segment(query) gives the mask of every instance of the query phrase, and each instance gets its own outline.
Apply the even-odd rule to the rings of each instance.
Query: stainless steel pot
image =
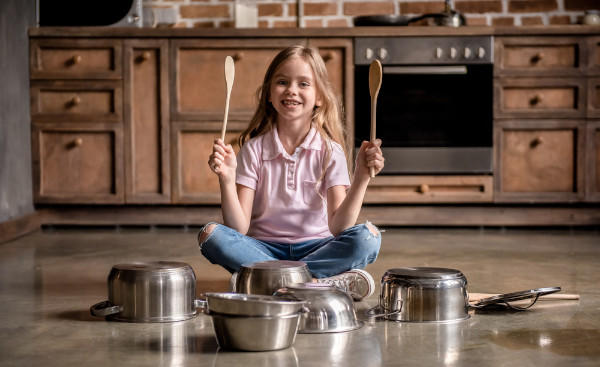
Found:
[[[202,301],[197,301],[200,307],[204,308],[208,313],[216,313],[226,315],[249,316],[261,316],[265,317],[282,316],[298,313],[302,311],[307,301],[291,297],[279,297],[263,295],[256,295],[232,293],[205,293],[206,303],[205,307]]]
[[[397,268],[388,270],[383,276],[381,282],[381,290],[379,306],[366,312],[368,316],[383,317],[388,320],[414,322],[443,322],[464,320],[469,317],[468,311],[469,307],[467,288],[467,279],[460,271],[452,269],[424,267],[411,267],[407,268]]]
[[[104,316],[108,320],[132,322],[168,322],[185,320],[197,316],[195,295],[196,291],[196,278],[191,266],[185,263],[164,261],[155,261],[151,262],[137,262],[120,264],[113,266],[108,276],[108,300],[94,305],[89,309],[93,316]]]
[[[309,282],[312,280],[312,276],[305,262],[298,261],[272,260],[274,261],[267,261],[244,264],[241,268],[238,273],[234,274],[232,281],[233,286],[233,292],[239,293],[252,294],[273,295],[277,290],[290,284]]]

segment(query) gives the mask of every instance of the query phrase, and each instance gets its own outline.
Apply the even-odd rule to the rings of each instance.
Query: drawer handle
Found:
[[[334,59],[335,59],[335,54],[331,51],[328,52],[322,56],[323,59],[326,63]]]
[[[79,55],[74,55],[67,61],[68,65],[72,65],[71,66],[78,64],[82,61],[82,57]]]
[[[430,191],[430,189],[429,185],[425,184],[421,184],[423,185],[420,185],[418,191],[423,194],[425,194]]]
[[[74,140],[67,144],[67,146],[70,150],[71,149],[81,146],[83,143],[83,139],[81,138],[75,138]]]
[[[539,105],[542,101],[543,100],[541,96],[537,95],[530,99],[530,105],[533,106]]]
[[[73,107],[79,105],[81,102],[81,98],[79,96],[75,96],[69,101],[68,105],[69,107]]]
[[[532,140],[530,144],[531,148],[534,148],[542,144],[544,140],[543,139],[541,136],[539,136]]]
[[[146,61],[150,59],[151,55],[149,51],[144,51],[138,58],[138,62],[142,62]]]
[[[544,58],[544,53],[540,52],[531,57],[531,63],[536,64],[543,60]]]
[[[235,62],[239,61],[243,58],[244,54],[243,52],[236,52],[232,57]]]

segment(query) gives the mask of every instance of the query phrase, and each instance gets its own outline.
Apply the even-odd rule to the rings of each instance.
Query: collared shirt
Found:
[[[238,163],[235,182],[255,190],[255,194],[248,235],[261,240],[282,243],[294,243],[331,236],[328,226],[326,199],[326,192],[329,187],[340,185],[349,187],[350,183],[346,158],[340,145],[336,143],[331,143],[332,151],[331,157],[327,165],[323,181],[317,185],[323,169],[323,164],[326,159],[327,143],[313,126],[302,144],[298,147],[293,155],[289,155],[283,147],[275,128],[265,134],[247,141],[242,147],[238,155]]]

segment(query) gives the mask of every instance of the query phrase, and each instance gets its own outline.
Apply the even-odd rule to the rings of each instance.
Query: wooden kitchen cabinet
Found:
[[[495,171],[495,202],[572,202],[584,200],[584,168],[585,122],[576,120],[508,120],[496,122],[494,142],[496,148]]]

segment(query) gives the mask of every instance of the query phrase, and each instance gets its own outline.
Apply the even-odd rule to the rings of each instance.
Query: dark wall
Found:
[[[0,222],[4,222],[33,213],[30,135],[28,48],[28,41],[27,32],[28,28],[35,25],[35,0],[0,0]]]

